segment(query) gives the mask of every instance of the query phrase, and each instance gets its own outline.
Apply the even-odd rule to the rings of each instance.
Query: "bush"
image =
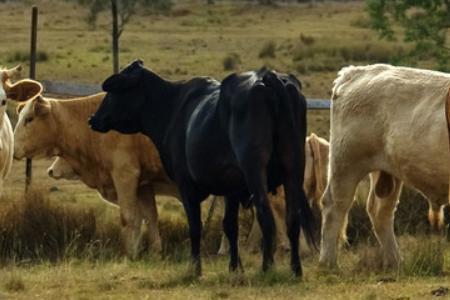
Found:
[[[223,60],[223,69],[227,71],[236,69],[236,68],[241,62],[240,57],[238,54],[234,53],[229,53]]]
[[[307,36],[302,34],[300,34],[300,39],[303,44],[307,46],[309,46],[315,43],[315,38],[311,36]]]
[[[356,18],[352,20],[351,19],[350,25],[354,27],[365,28],[371,28],[371,24],[370,20],[366,17],[361,16]]]
[[[103,257],[120,253],[120,231],[118,226],[97,226],[95,215],[92,210],[78,210],[61,207],[52,204],[39,192],[28,192],[26,198],[16,201],[10,201],[11,205],[3,207],[0,213],[0,263],[6,263],[13,260],[45,260],[54,261],[68,257]]]
[[[15,274],[12,274],[8,279],[3,282],[4,289],[10,292],[17,292],[25,290],[25,285],[22,279],[22,278]]]
[[[34,262],[48,261],[53,262],[74,258],[91,260],[96,259],[106,260],[115,259],[124,255],[122,250],[121,231],[119,219],[110,221],[98,222],[96,211],[68,206],[61,206],[51,202],[44,193],[37,191],[31,191],[22,199],[4,199],[6,204],[0,207],[0,265],[24,260]],[[170,217],[160,218],[159,223],[160,235],[162,239],[163,256],[175,261],[188,260],[190,246],[187,221],[184,215],[180,217]],[[221,217],[214,217],[209,224],[208,229],[204,234],[202,241],[202,251],[206,254],[216,254],[220,243],[222,231]],[[143,235],[141,258],[155,254],[147,251],[148,235]]]
[[[259,53],[259,58],[265,58],[269,57],[271,58],[275,58],[276,45],[275,42],[271,41],[269,41],[265,43]]]
[[[331,72],[337,70],[341,67],[350,63],[394,63],[399,61],[407,51],[402,47],[393,47],[388,44],[359,43],[349,46],[331,46],[327,44],[320,44],[306,45],[303,43],[298,43],[291,52],[295,68],[302,73],[306,73],[309,71],[322,72],[327,71]]]

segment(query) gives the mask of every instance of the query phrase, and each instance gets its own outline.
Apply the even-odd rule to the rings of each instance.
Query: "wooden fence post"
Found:
[[[30,70],[29,77],[34,80],[36,76],[36,64],[37,36],[38,14],[38,7],[33,5],[32,10],[32,21],[31,28],[30,63]],[[27,192],[32,180],[32,160],[27,158],[26,163],[26,177],[25,192]]]

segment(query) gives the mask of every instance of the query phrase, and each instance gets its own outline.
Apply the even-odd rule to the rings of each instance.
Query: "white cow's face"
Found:
[[[18,159],[48,156],[54,155],[54,147],[57,134],[57,130],[55,122],[51,112],[51,103],[40,96],[26,103],[20,108],[18,122],[15,127],[14,134],[15,141],[14,146],[14,157]]]

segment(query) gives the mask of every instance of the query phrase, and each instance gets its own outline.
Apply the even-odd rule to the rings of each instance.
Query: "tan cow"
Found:
[[[3,184],[5,179],[9,173],[12,165],[13,157],[14,141],[12,127],[11,123],[8,116],[6,112],[7,106],[7,99],[10,95],[12,86],[10,80],[10,78],[16,75],[21,71],[21,67],[17,66],[16,68],[10,69],[0,69],[0,83],[1,81],[0,90],[0,195],[3,191]]]
[[[58,156],[64,159],[85,184],[97,190],[107,201],[117,204],[120,208],[120,214],[126,253],[133,258],[136,254],[141,236],[140,228],[143,221],[147,223],[149,228],[157,228],[157,214],[154,194],[178,195],[177,191],[167,178],[154,145],[144,135],[124,135],[114,132],[106,134],[99,134],[89,129],[87,122],[88,118],[93,114],[104,97],[104,93],[70,100],[61,100],[45,98],[39,93],[34,95],[20,107],[19,117],[14,133],[15,139],[14,156],[19,159],[43,156],[48,157]],[[149,230],[149,236],[151,247],[156,250],[161,250],[161,243],[158,230]],[[16,94],[29,94],[25,90]],[[33,82],[34,86],[40,86],[39,82]],[[27,99],[16,97],[22,101]]]
[[[447,94],[447,99],[445,107],[445,111],[447,124],[447,129],[449,140],[449,151],[450,149],[450,87]],[[445,207],[444,212],[446,219],[449,220],[450,218],[450,190],[449,192],[449,204]],[[446,232],[447,236],[447,240],[449,240],[450,242],[450,224],[447,224],[448,227]],[[450,188],[450,175],[449,177],[449,190]]]
[[[329,178],[327,187],[322,201],[323,212],[320,264],[327,267],[337,267],[337,252],[339,236],[352,203],[356,187],[362,178],[372,171],[381,170],[381,179],[385,182],[379,192],[384,197],[383,201],[369,200],[368,209],[375,233],[383,251],[383,263],[386,267],[398,265],[400,256],[393,229],[394,215],[401,186],[401,182],[420,191],[436,210],[448,202],[449,151],[446,121],[443,113],[448,90],[450,86],[450,75],[440,72],[378,64],[358,67],[352,66],[341,69],[334,83],[332,98]]]

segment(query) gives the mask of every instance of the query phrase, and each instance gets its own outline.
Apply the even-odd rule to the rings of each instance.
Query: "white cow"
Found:
[[[418,190],[428,199],[431,206],[438,210],[444,204],[448,203],[449,149],[444,107],[450,87],[450,75],[440,72],[379,64],[359,67],[351,66],[342,69],[334,83],[332,94],[330,157],[328,184],[322,200],[323,214],[320,260],[321,265],[328,267],[337,267],[337,250],[339,235],[353,200],[356,187],[360,180],[372,171],[381,169],[384,183],[378,193],[384,196],[383,201],[378,201],[375,197],[369,198],[367,206],[376,236],[383,251],[383,263],[386,267],[399,265],[399,254],[393,228],[394,214],[402,182]]]
[[[0,83],[1,81],[0,90],[0,193],[4,192],[3,191],[3,183],[5,179],[9,173],[11,168],[13,159],[14,143],[12,127],[11,123],[8,116],[6,112],[7,106],[7,96],[9,96],[9,92],[12,85],[11,86],[10,78],[15,75],[21,71],[21,67],[19,66],[10,70],[6,69],[0,69]]]

